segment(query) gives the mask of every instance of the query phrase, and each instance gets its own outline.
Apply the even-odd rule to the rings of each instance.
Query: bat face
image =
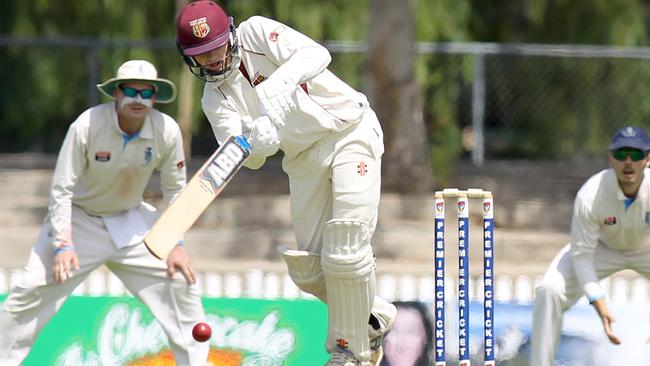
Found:
[[[160,259],[164,259],[183,237],[186,231],[192,226],[207,207],[225,187],[250,155],[250,147],[246,140],[243,136],[232,136],[222,144],[190,180],[178,196],[164,211],[144,239],[145,245],[153,255]]]
[[[240,145],[236,144],[224,144],[223,148],[220,154],[209,160],[207,165],[200,175],[203,184],[208,191],[216,192],[224,187],[240,167],[240,162],[243,163],[246,153],[246,151]]]

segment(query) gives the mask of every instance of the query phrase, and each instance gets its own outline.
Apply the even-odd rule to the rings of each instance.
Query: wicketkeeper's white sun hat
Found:
[[[113,91],[119,85],[126,82],[142,82],[149,83],[155,86],[156,90],[156,102],[161,103],[170,103],[176,98],[176,87],[171,81],[162,78],[158,78],[158,74],[154,65],[145,60],[129,60],[122,64],[117,71],[116,77],[97,85],[99,90],[108,97],[113,98]]]

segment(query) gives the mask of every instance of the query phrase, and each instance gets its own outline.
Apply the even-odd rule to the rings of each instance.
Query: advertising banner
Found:
[[[104,297],[72,296],[41,333],[23,365],[98,366],[120,365],[137,366],[157,366],[174,365],[173,357],[167,345],[165,334],[146,307],[133,297]],[[207,321],[212,328],[209,361],[218,366],[287,366],[322,365],[327,361],[328,356],[324,348],[327,314],[325,305],[318,301],[305,299],[289,300],[272,300],[233,298],[203,298]],[[577,366],[650,365],[650,331],[647,306],[629,304],[612,306],[611,310],[617,319],[613,329],[624,343],[618,346],[611,345],[605,336],[599,319],[590,305],[578,305],[573,307],[565,314],[561,340],[556,357],[556,364]],[[414,301],[398,302],[398,315],[394,328],[384,341],[385,356],[381,366],[429,366],[433,358],[431,304]],[[495,306],[495,348],[496,364],[500,366],[528,366],[533,305],[529,304],[502,303]],[[472,363],[482,364],[483,318],[480,303],[471,302],[469,346]],[[446,303],[446,359],[451,364],[458,363],[458,316],[455,303]]]
[[[565,313],[560,343],[557,350],[555,365],[568,366],[645,366],[650,365],[650,330],[647,306],[632,304],[611,304],[610,309],[617,320],[613,326],[614,332],[623,340],[621,345],[612,345],[605,335],[602,324],[594,309],[589,304],[578,304]],[[432,304],[414,301],[396,302],[398,313],[395,325],[384,341],[385,356],[381,366],[430,366],[434,358],[433,341],[433,319],[431,315]],[[495,307],[494,316],[495,359],[498,366],[529,366],[530,342],[533,307],[532,303],[498,302]],[[483,365],[484,344],[482,303],[472,302],[469,307],[470,313],[469,353],[472,365]],[[445,315],[446,360],[448,365],[457,365],[459,361],[459,336],[457,303],[447,301]]]
[[[91,366],[126,365],[131,366],[174,365],[173,357],[167,345],[166,336],[147,308],[133,297],[88,297],[72,296],[41,333],[23,366],[61,365],[70,366]],[[324,348],[327,313],[324,304],[314,300],[278,300],[203,298],[206,314],[206,321],[212,328],[209,361],[219,366],[251,366],[320,365],[326,363],[328,356]]]

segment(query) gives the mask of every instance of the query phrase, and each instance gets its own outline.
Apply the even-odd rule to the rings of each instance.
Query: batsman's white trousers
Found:
[[[343,343],[359,360],[366,361],[371,353],[367,335],[370,309],[373,305],[375,283],[373,254],[369,241],[376,227],[381,183],[381,157],[383,153],[383,132],[374,112],[368,107],[359,123],[342,132],[333,133],[291,159],[285,158],[282,168],[289,176],[291,213],[298,249],[321,255],[321,266],[326,284],[329,323],[326,347],[331,351]],[[329,243],[328,250],[323,251],[323,233],[327,223],[348,221],[361,225],[364,229],[368,242],[364,245],[348,240],[355,235],[352,231],[339,243]],[[358,248],[358,253],[351,253],[355,263],[365,263],[364,268],[357,268],[351,263],[342,263],[341,271],[347,273],[342,278],[334,276],[331,269],[323,268],[323,263],[335,263],[337,259],[329,258],[334,253],[348,251],[347,247]],[[343,289],[348,288],[354,284],[359,296],[345,296]]]
[[[178,271],[173,279],[166,274],[166,263],[153,257],[142,243],[119,250],[114,246],[101,218],[88,215],[78,207],[72,207],[72,230],[73,240],[80,263],[80,270],[74,272],[74,277],[61,284],[55,283],[52,275],[53,255],[49,224],[45,224],[33,249],[21,280],[10,290],[0,314],[0,362],[3,366],[18,365],[29,351],[38,333],[56,313],[73,290],[94,270],[104,264],[121,280],[129,291],[149,308],[168,336],[169,344],[178,365],[206,365],[209,349],[208,343],[198,343],[192,337],[192,327],[198,322],[204,320],[204,311],[196,287],[188,284]],[[149,224],[155,220],[155,213],[150,206],[143,204],[139,209]]]
[[[563,315],[584,293],[576,277],[570,250],[570,245],[566,245],[554,258],[546,272],[541,283],[536,290],[531,341],[531,366],[554,366],[554,358],[561,331]],[[625,269],[634,270],[646,278],[650,278],[650,249],[626,252],[611,249],[599,242],[594,254],[594,268],[599,280]]]
[[[333,133],[293,158],[283,160],[283,169],[289,177],[292,221],[298,248],[313,253],[321,253],[323,230],[326,222],[332,219],[349,219],[363,221],[369,226],[371,237],[376,226],[381,184],[381,157],[384,151],[383,144],[383,132],[374,112],[369,107],[360,122],[343,132]]]

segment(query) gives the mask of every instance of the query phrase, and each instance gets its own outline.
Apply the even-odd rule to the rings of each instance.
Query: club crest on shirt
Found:
[[[144,153],[144,165],[147,165],[151,163],[152,159],[152,147],[146,147]]]
[[[610,217],[606,217],[603,222],[605,226],[606,225],[611,226],[616,224],[617,222],[617,220],[615,216],[608,216]]]
[[[261,75],[258,71],[254,76],[254,77],[251,83],[254,87],[255,86],[261,83],[267,79],[267,77],[263,75]]]
[[[180,160],[182,161],[179,161],[176,165],[178,169],[182,169],[185,165],[185,161],[184,160]]]
[[[99,162],[106,162],[110,161],[111,156],[111,152],[109,151],[99,151],[95,153],[95,160]]]

